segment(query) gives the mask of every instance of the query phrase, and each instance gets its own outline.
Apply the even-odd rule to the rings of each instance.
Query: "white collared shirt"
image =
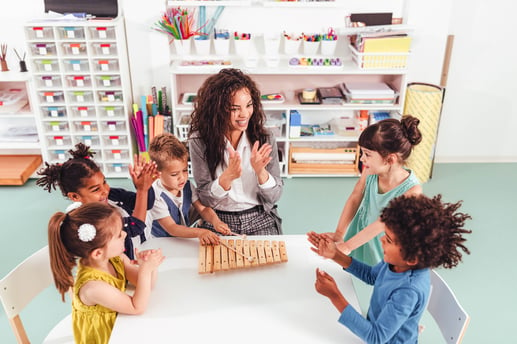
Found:
[[[276,186],[276,180],[269,174],[268,179],[264,184],[259,185],[257,176],[251,165],[251,155],[252,147],[244,131],[235,150],[241,158],[241,164],[242,172],[240,177],[232,181],[230,190],[227,191],[222,188],[219,182],[219,177],[223,172],[229,163],[229,151],[234,150],[228,139],[226,139],[226,149],[224,155],[224,165],[219,165],[216,169],[216,174],[217,178],[212,185],[211,191],[215,197],[222,198],[226,196],[230,198],[229,202],[221,202],[217,209],[223,211],[239,211],[249,209],[262,203],[257,198],[259,188],[267,189]]]

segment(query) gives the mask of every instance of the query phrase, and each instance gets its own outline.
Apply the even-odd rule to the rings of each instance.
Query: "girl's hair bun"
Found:
[[[416,145],[421,142],[422,138],[422,134],[418,128],[420,121],[419,119],[410,115],[406,115],[402,117],[401,122],[402,127],[405,134],[408,140],[412,145]]]

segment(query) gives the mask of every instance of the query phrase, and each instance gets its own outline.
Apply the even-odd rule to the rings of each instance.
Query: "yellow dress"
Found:
[[[115,277],[103,271],[93,268],[85,266],[79,263],[74,288],[74,293],[72,303],[72,319],[75,342],[79,344],[86,343],[95,343],[97,344],[108,343],[116,318],[117,312],[111,310],[100,305],[90,306],[84,305],[79,298],[79,290],[85,283],[94,280],[103,281],[125,292],[126,282],[124,264],[120,257],[115,257],[109,260],[117,273],[118,277]]]

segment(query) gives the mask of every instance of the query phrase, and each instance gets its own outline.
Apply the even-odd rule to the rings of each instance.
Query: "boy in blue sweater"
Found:
[[[465,239],[461,235],[472,232],[462,228],[469,215],[457,211],[462,203],[442,203],[440,195],[430,198],[423,195],[417,196],[401,196],[393,199],[380,215],[385,234],[381,240],[384,256],[383,261],[374,266],[369,266],[346,255],[337,249],[335,243],[324,235],[312,232],[308,233],[309,241],[315,246],[310,249],[323,257],[332,259],[347,271],[363,281],[374,286],[366,319],[351,306],[339,290],[333,278],[325,272],[317,269],[315,289],[321,294],[328,297],[341,314],[338,321],[347,327],[367,343],[417,343],[419,321],[425,310],[430,291],[430,269],[438,267],[452,268],[460,262],[462,255],[459,249],[468,254],[471,252],[464,246]]]

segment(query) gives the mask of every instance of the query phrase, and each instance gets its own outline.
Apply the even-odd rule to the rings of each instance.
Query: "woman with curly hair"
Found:
[[[271,235],[282,234],[281,223],[276,204],[282,194],[283,184],[280,173],[277,145],[272,134],[264,128],[265,116],[260,99],[260,92],[254,81],[240,70],[228,68],[208,77],[198,91],[194,106],[189,136],[189,144],[193,173],[200,199],[203,204],[214,209],[221,220],[228,225],[234,233],[253,235]]]
[[[367,343],[418,343],[418,323],[426,308],[430,290],[430,269],[438,267],[453,268],[461,261],[462,255],[461,251],[470,255],[470,250],[463,243],[467,240],[462,236],[472,231],[463,228],[469,215],[457,211],[462,203],[443,203],[440,195],[430,198],[423,195],[415,196],[402,196],[393,199],[381,214],[380,220],[385,233],[381,240],[383,251],[383,261],[372,267],[346,255],[338,249],[331,237],[308,234],[316,244],[311,249],[323,257],[332,259],[347,271],[366,283],[374,286],[366,319],[351,306],[339,290],[333,278],[325,272],[318,269],[316,273],[316,290],[328,298],[341,314],[338,321]]]

